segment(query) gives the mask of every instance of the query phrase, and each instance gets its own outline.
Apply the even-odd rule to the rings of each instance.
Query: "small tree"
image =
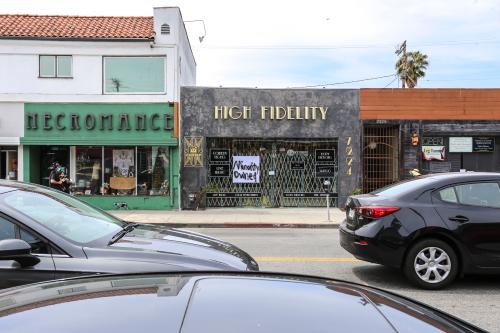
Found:
[[[429,64],[427,55],[424,54],[419,51],[407,52],[402,53],[400,57],[396,63],[396,68],[397,74],[400,78],[402,82],[402,88],[408,87],[413,88],[417,86],[418,79],[425,76],[425,71]]]

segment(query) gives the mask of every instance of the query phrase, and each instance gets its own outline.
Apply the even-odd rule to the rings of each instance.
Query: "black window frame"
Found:
[[[39,54],[39,62],[38,60],[39,67],[38,78],[43,79],[72,79],[74,78],[73,71],[73,55],[67,54]],[[41,57],[42,57],[45,56],[55,57],[55,61],[54,76],[42,76],[41,73]],[[58,76],[58,57],[64,57],[62,56],[71,57],[71,75],[69,76]]]

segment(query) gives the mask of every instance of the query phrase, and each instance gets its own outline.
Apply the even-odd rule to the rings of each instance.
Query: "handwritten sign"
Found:
[[[233,156],[233,183],[237,184],[240,183],[260,183],[260,156]]]

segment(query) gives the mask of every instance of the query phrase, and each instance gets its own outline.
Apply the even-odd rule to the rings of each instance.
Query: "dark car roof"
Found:
[[[424,191],[440,188],[451,184],[475,181],[500,181],[500,173],[480,172],[451,172],[449,173],[445,173],[429,174],[416,177],[397,182],[371,192],[372,194],[395,197],[403,197],[407,195],[413,196],[421,193]]]
[[[196,273],[125,275],[115,275],[63,280],[10,289],[0,293],[0,325],[3,333],[19,332],[21,326],[25,331],[70,332],[204,332],[322,332],[335,330],[345,332],[363,331],[382,332],[483,332],[478,329],[462,323],[458,320],[400,297],[370,288],[343,282],[303,276],[256,273]]]
[[[423,178],[446,179],[456,179],[460,178],[467,179],[478,179],[489,178],[500,179],[500,173],[492,172],[474,172],[468,171],[470,172],[457,172],[439,173],[429,174],[420,176],[419,178]]]

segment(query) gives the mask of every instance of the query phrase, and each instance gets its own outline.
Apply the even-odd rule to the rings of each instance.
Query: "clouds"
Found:
[[[202,25],[194,23],[186,24],[198,66],[197,77],[199,85],[212,86],[281,87],[305,86],[353,80],[393,73],[395,60],[394,50],[399,41],[408,40],[408,50],[418,49],[429,55],[430,65],[425,79],[419,86],[432,87],[500,87],[500,65],[498,59],[500,52],[500,37],[496,36],[500,28],[500,2],[492,0],[378,0],[323,1],[319,0],[297,1],[260,0],[244,1],[214,0],[210,1],[192,0],[163,1],[149,0],[127,2],[111,0],[102,1],[88,0],[84,2],[51,0],[26,0],[0,4],[0,11],[14,13],[101,15],[152,15],[152,6],[176,5],[180,7],[185,20],[204,19],[207,31],[206,39],[200,44],[197,37],[203,34]],[[391,80],[385,79],[345,85],[341,87],[383,87]],[[455,41],[483,41],[476,44],[452,43]]]

